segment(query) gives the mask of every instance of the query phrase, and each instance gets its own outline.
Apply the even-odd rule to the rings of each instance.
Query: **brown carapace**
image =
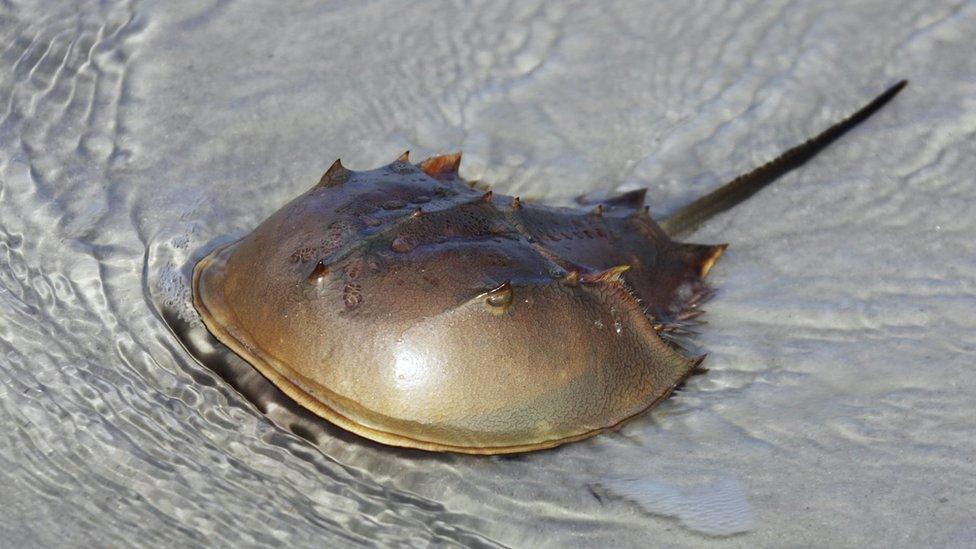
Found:
[[[405,153],[389,165],[370,171],[350,171],[337,160],[315,186],[280,209],[244,238],[215,250],[196,265],[193,275],[193,302],[210,332],[306,409],[346,429],[382,443],[426,450],[498,455],[547,448],[588,437],[621,424],[658,404],[691,375],[701,371],[702,356],[688,356],[665,334],[700,314],[698,307],[712,292],[703,280],[726,246],[676,242],[673,237],[749,196],[806,160],[889,101],[905,84],[900,82],[853,116],[770,163],[706,196],[659,224],[648,216],[643,189],[577,208],[553,208],[475,189],[458,175],[460,154],[439,155],[413,165]]]

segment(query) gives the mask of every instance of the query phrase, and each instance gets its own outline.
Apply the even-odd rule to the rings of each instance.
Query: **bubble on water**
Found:
[[[168,262],[160,268],[158,280],[162,307],[175,312],[182,321],[195,324],[200,321],[192,307],[192,301],[189,284],[178,267]]]
[[[599,483],[609,494],[633,502],[651,514],[677,518],[683,525],[691,530],[710,536],[727,536],[747,532],[755,528],[755,518],[740,482],[736,479],[724,478],[707,484],[689,485],[677,485],[649,479],[632,477],[608,477]]]

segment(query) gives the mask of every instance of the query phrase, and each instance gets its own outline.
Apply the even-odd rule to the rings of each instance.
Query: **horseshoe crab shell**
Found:
[[[766,165],[700,199],[665,222],[666,231],[649,217],[641,190],[582,208],[553,208],[476,190],[458,175],[460,154],[437,156],[412,165],[406,153],[391,164],[371,171],[352,172],[336,161],[315,186],[280,209],[244,238],[215,250],[194,266],[193,302],[210,332],[306,409],[348,430],[381,443],[427,450],[482,454],[501,454],[548,448],[608,430],[658,404],[699,367],[702,357],[687,357],[662,335],[699,315],[698,305],[711,294],[703,279],[726,246],[680,243],[668,236],[745,198],[804,161],[886,103],[905,85],[903,81],[848,119]]]
[[[316,186],[281,209],[243,239],[219,249],[198,263],[193,276],[194,303],[209,330],[298,403],[341,427],[382,443],[425,449],[475,453],[509,453],[544,448],[587,437],[625,421],[661,401],[696,368],[701,359],[682,356],[659,337],[660,321],[691,310],[707,291],[701,280],[724,247],[680,244],[671,240],[646,213],[642,194],[627,195],[591,209],[551,208],[474,190],[457,175],[459,155],[445,155],[413,165],[404,158],[377,170],[352,173],[337,162]]]

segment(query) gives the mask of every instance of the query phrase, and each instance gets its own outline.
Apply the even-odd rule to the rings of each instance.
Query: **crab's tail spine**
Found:
[[[773,160],[701,197],[661,222],[662,228],[673,237],[689,232],[708,219],[742,202],[790,171],[801,166],[841,136],[858,125],[884,106],[907,85],[907,80],[902,80],[888,89],[852,115],[798,146],[788,150]]]

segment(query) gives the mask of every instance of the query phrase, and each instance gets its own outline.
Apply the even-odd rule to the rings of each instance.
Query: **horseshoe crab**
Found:
[[[303,407],[345,429],[381,443],[427,450],[480,454],[502,454],[549,448],[609,430],[659,404],[690,376],[702,372],[702,356],[689,356],[666,334],[694,320],[711,291],[704,278],[727,246],[684,243],[673,239],[746,198],[807,160],[891,100],[906,85],[903,80],[848,118],[769,163],[703,197],[658,224],[647,214],[644,189],[599,202],[580,200],[581,208],[547,207],[475,189],[458,175],[461,154],[438,155],[413,165],[406,152],[389,165],[369,171],[350,171],[337,160],[312,188],[281,208],[244,238],[215,250],[195,265],[192,282],[193,303],[210,332]]]

